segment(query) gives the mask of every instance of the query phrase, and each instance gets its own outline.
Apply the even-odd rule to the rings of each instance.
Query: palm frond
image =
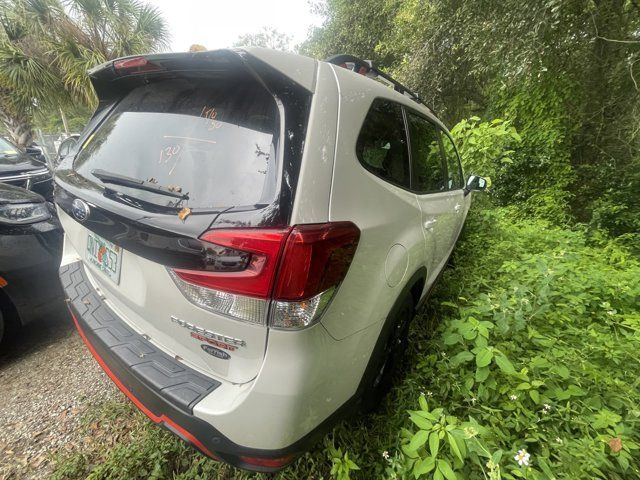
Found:
[[[89,69],[110,59],[120,56],[157,51],[166,48],[169,35],[167,25],[158,9],[138,0],[0,0],[0,108],[5,112],[12,110],[23,117],[39,107],[54,107],[72,103],[78,105],[95,106],[96,98],[87,73]]]

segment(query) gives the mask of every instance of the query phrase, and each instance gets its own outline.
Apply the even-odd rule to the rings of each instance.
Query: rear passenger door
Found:
[[[470,206],[471,195],[465,195],[464,190],[465,182],[460,160],[458,153],[452,138],[445,132],[441,130],[441,138],[446,167],[447,167],[447,189],[450,193],[450,198],[455,200],[453,214],[453,228],[452,247],[458,237],[464,223],[464,220]]]
[[[411,188],[416,193],[421,212],[421,226],[425,239],[426,258],[430,259],[431,264],[427,266],[430,276],[439,272],[449,255],[454,237],[457,233],[456,211],[458,203],[458,194],[449,188],[447,168],[443,153],[440,130],[438,126],[426,118],[412,112],[407,109],[406,113],[408,129],[410,137],[411,167]]]

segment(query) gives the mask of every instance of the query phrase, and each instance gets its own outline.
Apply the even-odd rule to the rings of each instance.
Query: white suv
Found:
[[[323,62],[302,56],[257,48],[123,58],[97,67],[89,72],[100,104],[74,150],[60,164],[56,173],[56,203],[66,236],[60,275],[79,334],[108,375],[143,412],[207,455],[250,470],[275,471],[290,463],[318,433],[349,409],[374,406],[390,382],[394,366],[406,344],[408,324],[447,261],[468,212],[471,190],[483,190],[486,181],[473,175],[466,184],[450,134],[415,94],[363,61],[345,55]]]

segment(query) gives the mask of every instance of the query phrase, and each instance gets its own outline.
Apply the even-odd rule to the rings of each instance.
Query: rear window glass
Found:
[[[74,169],[83,176],[97,183],[102,182],[90,172],[100,170],[154,183],[188,193],[190,199],[182,201],[155,193],[113,184],[105,185],[112,189],[151,203],[170,206],[187,206],[191,208],[217,208],[270,203],[274,200],[277,171],[276,146],[279,135],[279,112],[273,97],[255,82],[242,82],[198,81],[181,79],[161,81],[133,90],[118,104],[97,131],[86,140],[74,163]]]

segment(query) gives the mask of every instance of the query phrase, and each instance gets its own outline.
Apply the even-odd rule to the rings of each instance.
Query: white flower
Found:
[[[513,394],[512,393],[509,397],[510,400],[515,401],[518,399],[517,395]]]
[[[543,406],[543,413],[545,413],[545,414],[550,412],[552,408],[549,404],[545,403]]]
[[[525,449],[522,449],[518,451],[518,453],[514,456],[514,460],[516,460],[520,466],[527,466],[529,465],[530,455]]]
[[[555,439],[556,443],[562,444],[563,442],[561,438],[560,437],[556,437]]]
[[[383,458],[386,460],[388,460],[389,459],[389,455],[388,451],[384,451],[382,454]]]
[[[607,313],[612,316],[616,314],[618,312],[615,310],[608,310]]]

